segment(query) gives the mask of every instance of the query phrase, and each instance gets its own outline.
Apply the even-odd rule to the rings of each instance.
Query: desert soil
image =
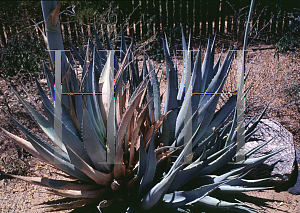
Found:
[[[271,103],[264,118],[270,118],[278,121],[293,134],[295,146],[300,146],[300,105],[293,99],[287,96],[285,89],[300,82],[300,54],[295,52],[287,53],[278,58],[274,57],[275,49],[248,51],[246,62],[246,72],[250,69],[250,74],[246,83],[246,87],[252,83],[252,87],[246,99],[246,117],[259,114],[269,101]],[[0,196],[2,200],[0,203],[0,212],[44,212],[36,204],[60,198],[51,194],[44,188],[14,179],[8,179],[6,176],[0,175]],[[31,176],[58,177],[56,169],[39,161],[35,158],[30,156],[0,132],[0,170],[7,173]],[[291,212],[295,213],[300,212],[300,195],[293,195],[287,192],[288,187],[292,186],[293,182],[291,182],[271,190],[258,191],[245,193],[238,199],[245,202],[256,202],[256,207],[263,212]],[[8,113],[10,113],[22,123],[38,135],[47,140],[35,124],[26,113],[21,104],[17,100],[7,83],[2,79],[0,79],[0,127],[22,137],[25,137],[10,120]],[[33,79],[27,76],[19,75],[12,80],[12,84],[15,85],[19,93],[34,106],[42,112],[41,108],[42,104],[37,92]],[[231,84],[225,86],[225,91],[232,91],[232,86],[235,78],[236,62],[234,62],[232,68],[232,75],[228,77]],[[47,86],[42,75],[39,77],[43,86]],[[22,90],[24,89],[29,93],[31,98]],[[164,75],[161,81],[165,81]]]

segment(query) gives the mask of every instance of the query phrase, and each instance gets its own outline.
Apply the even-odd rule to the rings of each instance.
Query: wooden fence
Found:
[[[117,26],[127,20],[129,27],[124,30],[127,35],[133,35],[137,39],[146,39],[154,35],[161,38],[163,36],[163,32],[167,32],[168,37],[176,35],[177,39],[180,32],[181,25],[186,33],[191,32],[192,37],[196,38],[200,37],[206,37],[216,32],[220,35],[229,36],[230,39],[236,40],[243,30],[250,4],[250,0],[155,0],[135,0],[123,1],[114,1],[114,6],[119,9],[117,20]],[[294,0],[288,0],[284,2],[281,0],[256,0],[255,10],[253,14],[253,19],[252,24],[254,34],[258,32],[281,35],[286,31],[290,22],[288,13],[293,11],[294,6],[300,8],[300,1]],[[78,22],[69,22],[68,18],[64,17],[62,21],[67,24],[62,24],[62,32],[64,37],[68,37],[75,41],[79,39],[85,31],[91,34],[92,26],[80,26]],[[3,21],[0,33],[0,45],[3,46],[12,35],[19,31],[8,25],[7,27]],[[91,23],[90,19],[85,21]]]
[[[136,38],[140,38],[150,33],[155,33],[160,34],[164,31],[169,32],[182,26],[186,33],[191,32],[192,37],[207,36],[216,32],[220,34],[229,34],[235,37],[237,33],[243,31],[250,4],[250,0],[150,0],[146,1],[136,0],[130,1],[115,1],[119,4],[119,8],[124,14],[119,18],[123,21],[126,17],[130,17],[130,24],[134,25],[134,28],[129,29],[127,33],[130,35],[134,34]],[[280,34],[286,31],[289,23],[288,18],[288,13],[292,11],[294,7],[300,7],[299,1],[289,0],[284,2],[281,0],[258,0],[256,2],[252,25],[255,23],[254,30],[258,33],[262,28],[264,32],[270,32]],[[148,20],[147,24],[142,20]],[[131,16],[130,14],[135,9]]]

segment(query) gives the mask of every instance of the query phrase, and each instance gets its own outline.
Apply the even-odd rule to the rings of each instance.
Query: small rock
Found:
[[[295,156],[295,152],[292,134],[287,130],[278,122],[273,120],[267,119],[262,119],[257,127],[258,129],[253,136],[254,141],[250,141],[246,143],[244,148],[242,152],[245,153],[256,147],[261,144],[271,139],[275,136],[273,140],[263,147],[258,150],[253,154],[249,157],[259,157],[273,152],[280,149],[284,148],[284,150],[278,153],[265,161],[260,165],[253,169],[249,174],[252,178],[262,178],[271,177],[273,181],[284,182],[289,180],[294,169]]]

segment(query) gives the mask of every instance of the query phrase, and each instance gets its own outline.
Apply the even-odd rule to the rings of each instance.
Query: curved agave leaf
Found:
[[[79,170],[72,164],[62,159],[62,157],[56,154],[54,154],[49,151],[42,146],[38,143],[29,135],[27,135],[27,137],[29,141],[37,152],[42,156],[42,160],[46,161],[45,162],[50,164],[57,168],[74,177],[87,182],[93,182],[90,178],[86,176],[83,172]],[[17,141],[16,142],[21,141],[17,138],[15,137],[11,138]]]
[[[124,61],[125,57],[125,53],[127,52],[127,47],[125,39],[123,29],[121,25],[121,44],[120,51],[121,49],[120,56],[121,61]],[[129,67],[125,68],[125,70],[123,76],[123,82],[126,83],[127,81],[127,77],[129,73]],[[126,61],[127,59],[127,63],[129,62],[127,58]]]
[[[205,92],[207,83],[207,77],[209,72],[211,72],[213,71],[209,69],[209,67],[211,59],[211,42],[209,38],[207,46],[206,51],[202,65],[201,72],[202,77],[201,78],[201,85],[200,92],[203,93]]]
[[[213,132],[213,128],[217,128],[221,126],[225,123],[227,119],[232,113],[236,106],[236,99],[237,99],[236,95],[232,95],[221,109],[217,112],[215,114],[213,119],[207,128],[207,130],[203,136],[202,137],[202,138],[206,137],[212,133]]]
[[[99,37],[94,26],[93,27],[93,28],[95,36],[97,47],[99,55],[101,60],[101,64],[104,65],[106,60],[107,60],[105,53],[103,51],[104,49]]]
[[[222,182],[218,183],[215,183],[207,185],[205,185],[197,189],[196,189],[189,191],[175,191],[174,193],[168,194],[165,195],[163,201],[161,205],[165,208],[172,208],[182,206],[196,202],[206,196],[210,193],[215,190],[219,187],[226,182]]]
[[[54,129],[54,122],[52,123],[53,118],[52,116],[48,117],[51,113],[51,115],[55,116],[54,107],[46,95],[44,91],[40,85],[36,78],[35,77],[35,81],[39,92],[43,102],[44,107],[46,107],[48,111],[49,109],[50,114],[47,115],[46,113],[46,115],[52,126]],[[64,124],[72,133],[78,137],[78,133],[76,128],[70,115],[66,108],[62,105],[62,113],[61,120]],[[64,96],[63,94],[62,96]]]
[[[79,49],[81,56],[84,57],[86,56],[86,53],[82,47],[78,42],[77,40],[76,43],[76,44]],[[84,64],[86,64],[86,60],[84,60]],[[84,59],[86,59],[85,57]]]
[[[91,124],[89,116],[85,111],[86,111],[84,108],[83,113],[83,134],[82,132],[83,138],[83,142],[85,146],[86,150],[96,169],[103,172],[110,172],[111,170],[106,161],[106,151],[104,145],[103,147],[104,141],[98,137],[94,128]]]
[[[183,100],[182,106],[179,111],[176,121],[175,137],[179,137],[178,136],[181,130],[184,126],[185,125],[188,125],[188,122],[187,122],[189,119],[188,115],[192,113],[191,110],[191,104],[190,106],[191,100],[191,89],[193,89],[189,86]],[[191,126],[190,124],[189,129],[192,129],[192,125]],[[186,124],[185,123],[186,121]]]
[[[89,204],[94,203],[98,201],[98,199],[79,199],[81,200],[77,200],[66,203],[51,204],[43,207],[40,209],[44,212],[48,212],[61,211],[66,210],[77,209],[77,208],[81,209],[81,207],[87,206]]]
[[[174,140],[175,134],[176,122],[178,110],[178,104],[177,100],[178,88],[176,82],[177,81],[176,76],[176,71],[168,49],[168,45],[166,40],[163,40],[163,45],[165,58],[166,62],[167,82],[167,90],[166,94],[165,103],[164,114],[171,110],[173,111],[167,116],[167,119],[163,123],[167,122],[168,129],[162,131],[165,132],[166,136],[162,136],[167,140],[169,144],[173,142]]]
[[[156,130],[153,130],[152,136],[148,150],[147,158],[147,162],[145,172],[141,181],[138,194],[138,197],[142,197],[150,190],[152,186],[157,164],[156,156],[154,150],[154,131]]]
[[[200,174],[205,175],[205,174],[209,174],[214,171],[227,164],[234,156],[236,152],[236,144],[235,144],[231,146],[230,145],[227,149],[223,149],[227,151],[226,152],[212,162],[210,163],[204,168],[200,172]]]
[[[191,83],[193,95],[192,96],[192,113],[194,113],[198,107],[200,99],[200,94],[202,81],[201,66],[201,50],[199,46],[199,49],[198,49],[195,63],[192,75]]]
[[[139,178],[140,180],[144,175],[146,170],[147,164],[147,154],[145,149],[144,144],[143,136],[140,136],[140,140],[139,157],[139,162],[137,175]]]
[[[58,123],[59,121],[61,123],[62,131],[64,134],[63,133],[62,138],[58,137],[64,144],[65,146],[69,147],[69,149],[76,153],[78,155],[86,162],[91,165],[92,165],[92,163],[89,157],[81,140],[71,131],[70,131],[68,127],[66,127],[64,123],[60,121],[60,119],[55,117],[53,110],[51,110],[49,109],[47,104],[44,103],[43,92],[41,96],[43,101],[45,113],[53,127],[54,125],[54,119],[58,119]],[[68,152],[72,162],[72,157],[74,157],[74,155],[70,152]],[[53,108],[52,104],[50,107],[52,106]]]
[[[185,65],[183,68],[183,71],[181,81],[179,87],[178,93],[177,96],[177,100],[179,101],[179,105],[181,105],[184,98],[185,79],[186,75],[186,64]],[[187,47],[182,26],[181,25],[182,42],[183,60],[187,63],[185,60],[186,60],[186,50],[189,50],[189,48],[187,48]]]
[[[115,88],[116,94],[115,92],[115,97],[119,96],[120,98],[122,95],[122,88],[121,84],[122,86],[122,81],[121,81],[123,78],[125,70],[128,66],[127,59],[128,58],[131,46],[130,46],[128,50],[125,55],[124,60],[123,60],[120,68],[118,69],[117,68],[117,66],[116,68],[118,71],[117,72],[115,75]],[[115,61],[115,66],[116,66],[116,62]],[[131,44],[132,46],[132,43]]]
[[[103,29],[105,34],[107,46],[108,51],[109,50],[113,50],[113,47],[110,40],[108,35],[104,27]],[[118,58],[117,60],[116,55],[114,55],[114,62],[115,70],[114,75],[116,75],[116,73],[119,69]]]
[[[140,130],[140,127],[145,118],[149,104],[151,104],[154,98],[152,98],[144,107],[142,111],[140,113],[136,121],[136,124],[132,134],[132,137],[130,149],[130,159],[128,167],[130,168],[133,164],[135,151],[135,146],[138,138],[138,134]],[[141,141],[141,138],[140,139]]]
[[[131,54],[129,55],[130,67],[131,69],[130,78],[133,82],[134,89],[135,88],[138,86],[138,85],[140,81],[139,80],[138,69],[136,69],[137,65],[135,64],[134,55],[133,55],[135,50],[134,48],[135,46],[133,37],[132,35],[131,42],[132,40],[132,45],[130,47],[130,52]]]
[[[26,128],[10,115],[10,116],[13,121],[18,127],[27,137],[31,138],[42,147],[50,152],[55,155],[60,156],[61,156],[62,159],[68,162],[70,162],[70,160],[69,155],[64,152],[54,147],[36,135]]]
[[[35,122],[44,132],[51,140],[55,142],[55,144],[59,147],[66,153],[67,153],[67,150],[65,146],[57,136],[52,126],[49,122],[48,120],[47,120],[39,113],[29,104],[19,96],[19,94],[11,87],[13,91],[23,105],[26,110],[31,117]],[[53,139],[56,138],[56,140]]]
[[[221,64],[222,53],[223,51],[223,46],[218,60],[214,68],[213,67],[212,78],[213,78],[219,69]]]
[[[211,95],[205,95],[201,101],[199,103],[200,110],[198,112],[198,121],[193,122],[193,131],[194,133],[194,129],[201,123],[199,122],[203,120],[205,122],[202,122],[201,127],[194,141],[193,146],[194,147],[199,141],[205,132],[214,115],[215,109],[217,105],[219,97],[219,96],[220,95],[216,94],[221,92],[226,79],[227,78],[223,76],[228,76],[229,68],[229,66],[233,58],[233,54],[230,58],[230,60],[226,62],[227,66],[223,66],[222,67],[216,75],[210,84],[207,90],[207,92],[212,92],[214,93],[212,97],[208,97]],[[220,82],[219,81],[221,82],[217,85],[216,86],[216,82]],[[224,61],[223,65],[226,63]],[[214,89],[217,88],[217,90]]]
[[[176,176],[180,168],[180,166],[176,168],[175,167],[172,171],[170,170],[167,175],[146,194],[141,201],[141,208],[145,210],[153,208],[155,206],[157,206],[162,199],[165,194]]]
[[[77,50],[69,39],[67,38],[68,41],[71,47],[75,54],[76,59],[78,60],[80,65],[83,67],[84,65],[84,61],[81,56],[78,52]]]
[[[101,112],[101,108],[99,104],[97,96],[99,95],[95,94],[95,92],[99,92],[99,90],[95,89],[99,87],[95,85],[98,85],[99,77],[96,77],[95,68],[95,63],[94,65],[95,60],[93,58],[92,63],[88,70],[87,77],[85,81],[85,86],[84,91],[90,94],[85,96],[86,100],[87,108],[90,115],[90,117],[95,127],[97,127],[96,129],[97,135],[98,133],[99,138],[106,137],[106,130],[105,126]],[[108,98],[110,94],[111,93],[102,95],[102,98],[104,95],[104,97],[108,96]],[[104,89],[106,89],[104,93],[107,92],[108,89],[105,84]],[[95,55],[95,50],[94,48],[93,55]],[[105,79],[108,81],[111,79]],[[107,71],[105,68],[104,72]],[[102,103],[101,101],[100,104]]]
[[[274,135],[272,138],[264,143],[263,143],[260,145],[254,148],[245,154],[246,159],[247,158],[259,149],[266,145],[270,142],[276,137]]]
[[[205,92],[206,93],[208,93],[201,97],[201,101],[199,102],[199,106],[204,106],[208,101],[211,97],[212,96],[208,95],[216,92],[220,93],[222,91],[223,85],[225,82],[228,75],[230,66],[232,62],[234,54],[231,54],[229,57],[230,50],[229,50],[221,66],[216,74],[213,79],[212,79]]]
[[[237,193],[253,191],[264,190],[274,188],[272,187],[249,187],[233,186],[226,186],[225,185],[218,187],[218,189],[214,192],[217,193]]]
[[[220,132],[221,131],[218,126],[208,137],[203,140],[201,139],[199,140],[203,142],[201,142],[193,149],[194,153],[194,158],[192,159],[195,159],[200,156],[200,155],[206,147],[209,148],[211,147],[207,147],[209,143],[213,143],[211,142],[215,141],[216,138],[219,134],[218,140],[216,141],[214,146],[218,146],[216,145],[221,142],[221,139],[219,138],[222,138]],[[205,153],[210,157],[209,152],[205,151]],[[207,132],[209,130],[208,128]],[[204,138],[204,136],[201,137]],[[219,147],[218,151],[220,149]]]
[[[161,115],[161,109],[160,94],[160,90],[158,82],[156,72],[155,74],[154,68],[149,58],[148,59],[149,69],[149,73],[151,73],[151,83],[153,91],[154,101],[154,112],[155,122],[156,122],[160,119]]]
[[[104,194],[107,194],[109,190],[108,188],[104,188],[104,189],[89,191],[70,190],[60,190],[48,189],[48,191],[54,194],[61,196],[73,198],[95,198],[100,199],[104,197]]]
[[[206,83],[205,88],[206,90],[211,81],[213,77],[214,67],[213,68],[214,63],[215,47],[216,32],[214,38],[214,39],[212,43],[210,53],[209,53],[210,55],[208,59],[209,60],[207,68],[208,68]]]
[[[222,207],[220,208],[224,207],[225,208],[238,206],[243,204],[239,203],[234,203],[221,200],[218,199],[210,196],[206,196],[201,199],[197,201],[198,202],[194,204],[200,203],[198,204],[203,204],[213,207]]]
[[[124,135],[126,131],[126,129],[134,112],[134,111],[140,102],[141,98],[144,93],[145,87],[143,88],[141,88],[139,93],[136,96],[129,107],[128,108],[124,114],[121,122],[119,126],[117,138],[118,138],[118,143],[120,146],[122,138]]]
[[[43,10],[43,14],[45,26],[45,28],[48,44],[50,50],[64,50],[63,42],[60,28],[59,15],[59,11],[60,5],[57,5],[56,1],[41,1],[41,5]],[[64,51],[61,51],[62,65],[62,76],[64,76],[67,70],[68,65]],[[62,103],[63,101],[67,108],[70,108],[69,102],[69,98],[66,96],[62,96]],[[54,51],[50,51],[50,55],[53,66],[54,66]],[[68,92],[66,84],[62,84],[62,92]]]
[[[44,73],[47,80],[47,84],[50,91],[50,95],[51,93],[52,100],[54,100],[54,78],[52,74],[44,61],[43,62]]]
[[[265,114],[268,107],[270,103],[268,104],[267,105],[259,116],[250,128],[248,129],[247,130],[245,134],[246,135],[247,135],[253,131],[257,126],[258,124],[261,120],[264,114]]]
[[[185,146],[185,147],[180,154],[174,163],[169,171],[162,180],[153,187],[144,197],[141,202],[141,207],[144,209],[149,209],[157,205],[163,198],[163,197],[167,191],[170,187],[178,173],[184,163],[188,163],[189,161],[192,157],[192,153],[188,153],[191,151],[192,138],[190,140]]]
[[[6,174],[12,177],[41,186],[56,189],[63,189],[74,190],[87,191],[96,189],[99,186],[86,183],[81,183],[77,181],[71,181],[61,180],[51,179],[44,177],[30,177],[22,176],[18,175]]]
[[[231,186],[240,186],[249,187],[256,186],[271,180],[271,178],[258,179],[254,180],[250,180],[237,178],[238,179],[231,180],[230,182],[226,183]]]
[[[93,66],[92,66],[94,70],[93,72],[95,73],[94,75],[96,79],[97,84],[99,80],[99,78],[103,69],[103,66],[105,63],[106,62],[102,63],[103,60],[100,57],[98,53],[99,52],[95,50],[95,46],[92,41],[89,42],[90,46],[90,49],[93,50],[92,53],[93,62]]]
[[[31,143],[13,134],[12,134],[4,129],[0,127],[1,129],[5,134],[8,137],[18,144],[18,145],[26,150],[35,157],[42,160],[46,162],[47,160],[33,147]]]
[[[172,192],[181,188],[183,185],[197,176],[200,176],[205,175],[210,173],[206,171],[203,172],[204,169],[210,164],[214,161],[221,156],[223,156],[231,147],[226,147],[221,150],[213,155],[214,156],[209,156],[206,160],[202,161],[198,160],[199,161],[195,161],[182,170],[180,170],[177,176],[173,182],[169,189],[169,192]]]
[[[82,129],[82,124],[83,110],[82,108],[83,104],[83,100],[81,95],[73,95],[75,103],[76,115],[77,119]],[[71,80],[71,84],[73,88],[74,93],[75,93],[79,94],[80,92],[79,86],[77,78],[73,69],[71,67],[70,72]]]
[[[206,206],[210,208],[214,208],[221,209],[219,208],[229,209],[234,211],[235,209],[238,210],[242,210],[242,212],[246,212],[253,213],[259,212],[258,210],[248,206],[242,203],[237,203],[229,202],[222,200],[209,196],[206,196],[196,202],[194,204],[195,207],[200,208],[204,206]]]

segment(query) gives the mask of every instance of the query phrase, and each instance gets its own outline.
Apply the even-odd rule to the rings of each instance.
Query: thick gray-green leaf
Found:
[[[149,58],[148,60],[149,67],[149,71],[151,74],[151,85],[153,90],[154,102],[154,114],[155,122],[156,122],[160,119],[161,115],[161,108],[160,95],[160,91],[159,84],[157,78],[157,76],[154,70],[154,68]]]
[[[156,169],[157,163],[157,162],[154,149],[154,131],[156,130],[153,130],[152,136],[148,150],[147,158],[147,162],[146,169],[140,184],[138,195],[140,198],[144,196],[151,188],[153,185],[153,181]],[[139,147],[142,149],[143,149],[143,147]],[[143,166],[142,164],[141,166]]]
[[[36,123],[44,132],[52,141],[66,153],[67,153],[66,147],[65,146],[57,136],[52,126],[48,120],[38,112],[29,104],[21,98],[17,92],[12,88],[15,94],[21,102],[28,113],[31,117]],[[53,139],[56,138],[56,140]]]
[[[53,153],[47,149],[45,148],[32,137],[30,136],[33,136],[29,134],[29,131],[27,131],[28,134],[26,135],[28,139],[28,140],[33,146],[47,161],[46,163],[48,163],[63,171],[72,176],[81,180],[83,180],[89,182],[94,182],[82,172],[76,168],[75,169],[74,165],[64,160],[63,160],[62,156],[58,155],[58,153]],[[17,124],[19,123],[16,121],[15,121],[18,126],[21,127],[21,124]],[[24,126],[23,130],[26,129]]]
[[[171,110],[173,111],[169,113],[167,117],[169,134],[168,136],[169,140],[169,143],[172,143],[174,141],[175,135],[176,120],[178,111],[178,105],[177,98],[178,88],[176,82],[176,73],[173,62],[170,56],[168,49],[168,45],[166,40],[163,40],[164,53],[166,62],[167,82],[167,90],[166,94],[165,103],[164,114]]]
[[[52,74],[44,61],[43,62],[44,73],[47,80],[48,89],[50,90],[51,97],[54,102],[54,78]]]
[[[14,118],[10,115],[11,118],[21,131],[26,135],[29,140],[32,139],[38,144],[45,149],[54,155],[60,156],[62,160],[69,162],[70,162],[70,159],[68,155],[64,152],[56,148],[45,141],[33,133],[21,124]]]
[[[77,59],[82,67],[84,66],[84,61],[81,56],[78,52],[77,50],[68,38],[67,39],[68,41],[75,54],[76,59]]]
[[[85,146],[87,152],[96,169],[102,172],[110,172],[111,170],[109,166],[107,165],[106,156],[106,151],[104,146],[103,145],[104,143],[103,138],[99,138],[94,128],[91,124],[91,122],[88,113],[85,113],[86,109],[84,110],[83,111],[83,128],[82,132],[83,138],[83,142]]]
[[[163,201],[161,205],[165,208],[172,208],[182,206],[196,202],[206,196],[210,193],[216,189],[221,185],[225,183],[223,182],[219,182],[221,183],[215,183],[207,185],[205,185],[199,188],[189,191],[176,191],[173,193],[167,194],[164,196]]]

